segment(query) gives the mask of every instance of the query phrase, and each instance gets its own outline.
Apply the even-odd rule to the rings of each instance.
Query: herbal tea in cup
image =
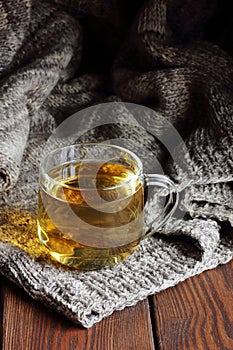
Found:
[[[113,265],[123,261],[135,251],[142,239],[154,233],[154,228],[150,233],[144,234],[144,194],[146,186],[151,184],[155,186],[166,187],[169,191],[169,198],[162,214],[158,221],[159,225],[163,224],[171,215],[177,204],[177,195],[173,182],[163,175],[144,175],[140,159],[130,151],[121,147],[102,143],[83,143],[72,145],[52,151],[42,160],[40,168],[39,202],[38,211],[38,232],[40,240],[49,250],[51,255],[61,263],[81,270],[91,270]]]

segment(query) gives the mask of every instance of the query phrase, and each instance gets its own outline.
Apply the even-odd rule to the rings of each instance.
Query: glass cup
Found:
[[[137,249],[141,240],[153,234],[159,227],[165,223],[172,214],[177,206],[178,196],[173,182],[164,175],[145,175],[143,171],[142,162],[135,154],[128,150],[118,146],[101,143],[82,143],[60,148],[50,152],[41,162],[40,170],[38,214],[38,232],[40,241],[49,249],[51,255],[62,264],[82,270],[90,270],[99,269],[106,266],[111,266],[123,261]],[[151,185],[167,190],[166,203],[162,211],[151,224],[151,228],[145,232],[144,225],[144,209],[146,201],[146,188]]]

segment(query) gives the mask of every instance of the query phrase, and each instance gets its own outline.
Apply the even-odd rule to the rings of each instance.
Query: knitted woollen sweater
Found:
[[[56,309],[74,321],[88,327],[117,310],[136,303],[149,295],[162,290],[200,272],[231,260],[233,253],[232,228],[233,197],[232,193],[233,167],[232,141],[233,137],[233,61],[230,55],[230,18],[225,17],[225,27],[216,32],[211,31],[212,26],[221,22],[217,14],[230,11],[219,3],[199,0],[193,5],[184,1],[169,1],[161,0],[121,2],[116,0],[110,1],[58,1],[7,0],[0,2],[0,124],[0,264],[2,273],[21,286],[33,297]],[[159,129],[160,118],[169,120],[184,138],[188,152],[185,157],[187,173],[179,165],[182,161],[174,163],[165,156],[158,142],[151,139],[151,134],[137,134],[137,130],[124,128],[119,124],[118,128],[104,127],[85,134],[81,140],[102,140],[108,136],[128,139],[129,149],[131,137],[140,139],[144,150],[142,157],[146,161],[149,151],[154,152],[176,183],[181,195],[179,211],[189,214],[179,218],[174,216],[158,234],[142,242],[138,250],[122,264],[98,271],[82,272],[67,269],[51,261],[46,250],[41,246],[36,237],[36,223],[35,218],[38,182],[38,165],[46,141],[56,126],[56,122],[87,106],[106,101],[128,101],[148,106],[156,112],[158,117],[154,121],[145,112],[145,119],[153,130]],[[115,118],[130,118],[130,114],[126,107],[116,104]],[[157,205],[151,201],[147,209],[146,221],[150,222]],[[178,157],[181,145],[176,145]]]

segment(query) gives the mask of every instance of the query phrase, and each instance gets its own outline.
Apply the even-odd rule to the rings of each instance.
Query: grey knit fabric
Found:
[[[134,304],[152,294],[174,285],[189,277],[228,261],[233,257],[233,155],[232,151],[233,129],[233,62],[231,55],[230,38],[231,21],[226,19],[218,34],[210,29],[221,22],[217,14],[227,13],[220,3],[201,0],[196,2],[155,0],[147,1],[88,1],[58,1],[7,0],[0,2],[0,200],[0,265],[2,274],[19,284],[34,298],[59,311],[77,323],[89,327],[115,311]],[[50,259],[47,252],[38,241],[36,231],[36,211],[39,161],[48,137],[62,119],[87,106],[106,101],[126,101],[144,105],[153,109],[161,119],[167,118],[184,138],[189,152],[185,155],[186,171],[181,167],[183,160],[182,145],[176,145],[176,154],[182,158],[174,164],[151,134],[137,134],[138,130],[121,126],[121,122],[117,128],[104,127],[85,134],[80,140],[102,140],[109,137],[127,138],[129,147],[134,138],[140,139],[144,152],[141,159],[149,164],[149,152],[157,155],[166,172],[176,182],[181,198],[178,212],[158,233],[142,242],[138,250],[122,264],[98,271],[80,272],[62,267]],[[149,223],[157,209],[158,203],[151,200],[147,208],[145,223]],[[130,116],[129,111],[120,104],[116,108],[116,118],[123,113],[125,122]],[[145,113],[145,119],[152,129],[160,129],[159,119],[153,120]]]

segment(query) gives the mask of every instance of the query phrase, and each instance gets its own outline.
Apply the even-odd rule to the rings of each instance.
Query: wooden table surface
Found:
[[[152,350],[157,349],[170,350],[174,349],[181,350],[189,349],[194,350],[233,350],[233,261],[227,264],[189,279],[172,288],[168,289],[145,300],[132,307],[116,312],[88,330],[75,325],[64,317],[33,300],[20,289],[3,277],[0,278],[1,285],[0,290],[0,313],[1,317],[0,340],[0,349],[7,350],[98,350]]]

